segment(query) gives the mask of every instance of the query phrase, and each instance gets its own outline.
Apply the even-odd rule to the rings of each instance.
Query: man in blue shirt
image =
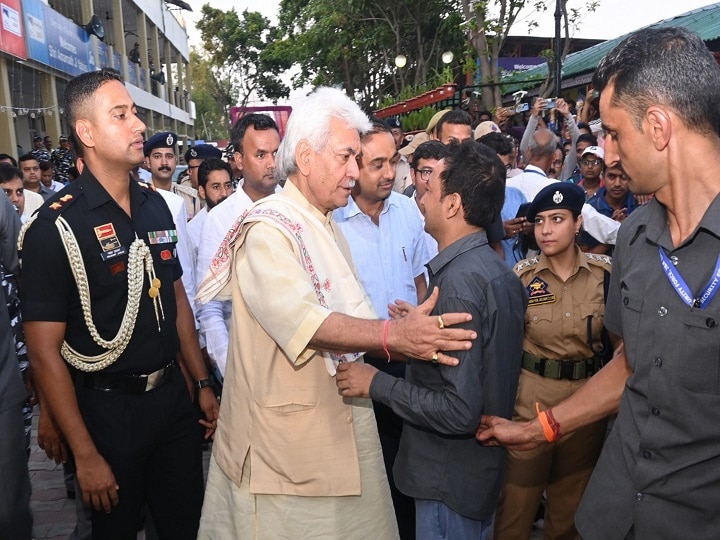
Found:
[[[347,206],[334,210],[334,219],[347,239],[358,276],[379,318],[388,318],[388,305],[399,299],[414,305],[426,295],[426,283],[423,269],[429,258],[420,215],[413,200],[392,190],[399,156],[389,125],[375,121],[371,130],[361,138],[362,152],[358,158],[359,176]],[[412,499],[405,496],[396,489],[392,474],[392,469],[398,449],[403,426],[402,420],[382,403],[374,402],[375,415],[401,538],[414,539],[414,507]],[[395,377],[404,377],[405,362],[388,362],[387,357],[365,354],[366,362]]]
[[[459,365],[450,367],[408,359],[406,379],[398,379],[367,364],[357,363],[338,365],[337,384],[343,396],[368,396],[387,405],[404,420],[403,436],[393,472],[399,490],[415,499],[417,538],[487,538],[502,482],[505,452],[488,452],[472,438],[482,415],[491,410],[506,418],[511,415],[519,377],[524,313],[527,302],[526,291],[506,264],[488,245],[485,230],[499,213],[503,203],[505,168],[495,153],[485,146],[469,141],[451,147],[431,175],[421,203],[425,209],[425,229],[438,240],[440,253],[428,263],[431,288],[440,287],[440,297],[432,313],[438,315],[438,326],[444,327],[442,312],[459,308],[472,314],[472,320],[466,325],[477,332],[478,338],[470,349],[457,354]]]

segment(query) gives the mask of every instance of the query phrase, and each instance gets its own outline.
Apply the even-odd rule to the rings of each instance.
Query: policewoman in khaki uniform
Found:
[[[530,295],[526,313],[523,361],[513,419],[519,422],[534,419],[541,410],[546,437],[552,443],[530,451],[508,451],[507,473],[496,516],[494,540],[518,540],[528,538],[543,492],[547,493],[544,538],[569,539],[578,537],[573,523],[575,511],[600,453],[606,428],[606,421],[600,421],[564,437],[548,410],[575,392],[601,367],[589,345],[591,338],[595,351],[599,350],[604,311],[604,280],[612,265],[609,257],[582,253],[575,242],[582,223],[583,190],[574,184],[557,182],[541,190],[528,208],[527,219],[534,223],[535,236],[541,251],[541,256],[519,262],[514,269]]]

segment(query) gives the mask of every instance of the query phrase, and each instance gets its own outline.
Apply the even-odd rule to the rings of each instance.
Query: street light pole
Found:
[[[562,53],[561,40],[561,19],[562,15],[561,4],[562,0],[556,0],[556,6],[554,15],[555,19],[555,71],[554,75],[555,91],[554,93],[556,97],[560,97],[561,91],[561,74],[562,66],[561,57]]]

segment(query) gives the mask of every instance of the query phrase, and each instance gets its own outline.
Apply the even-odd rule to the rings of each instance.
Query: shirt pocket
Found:
[[[579,322],[579,327],[577,328],[578,336],[581,336],[584,342],[588,342],[588,320],[592,316],[591,329],[591,336],[593,340],[593,345],[597,351],[601,345],[600,341],[600,337],[604,322],[604,304],[600,302],[584,303],[579,305],[579,310],[581,318]]]
[[[641,315],[644,303],[644,299],[641,295],[633,293],[623,288],[621,292],[622,312],[622,319],[621,323],[625,349],[628,363],[633,370],[635,370],[637,354],[638,354],[639,330],[641,319]]]
[[[720,311],[694,310],[686,313],[683,319],[683,356],[678,361],[679,376],[685,388],[691,391],[709,394],[718,394],[720,390]]]
[[[525,329],[526,337],[529,341],[539,344],[547,340],[548,336],[557,334],[560,330],[559,326],[553,324],[553,307],[549,305],[545,306],[529,306],[526,312],[525,323]]]

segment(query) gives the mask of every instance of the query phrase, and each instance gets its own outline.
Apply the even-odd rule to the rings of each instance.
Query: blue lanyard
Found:
[[[698,297],[693,297],[689,287],[677,270],[673,270],[673,265],[671,261],[665,253],[662,247],[658,247],[662,266],[668,280],[682,300],[690,307],[704,309],[717,293],[720,280],[720,257],[719,255],[713,275],[702,293]]]

